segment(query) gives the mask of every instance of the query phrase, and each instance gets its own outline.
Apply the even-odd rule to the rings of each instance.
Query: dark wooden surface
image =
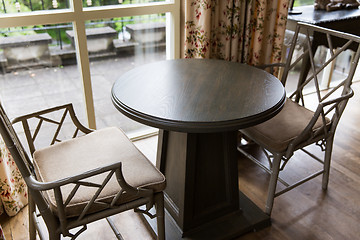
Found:
[[[234,63],[219,60],[181,59],[153,63],[136,68],[122,75],[115,83],[112,90],[113,102],[120,112],[135,120],[154,127],[168,130],[184,132],[217,132],[242,128],[264,121],[274,115],[281,109],[285,94],[280,82],[273,76],[264,71],[244,64]]]
[[[288,21],[290,25],[293,25],[298,22],[302,22],[311,24],[331,29],[356,35],[360,36],[360,9],[338,10],[329,12],[322,10],[315,11],[313,6],[303,6],[294,8],[294,10],[303,12],[302,14],[296,15],[288,15]],[[325,35],[318,34],[320,35],[314,35],[313,43],[312,43],[314,51],[317,47],[321,45],[327,46],[327,40]],[[340,41],[338,44],[335,40],[334,43],[334,47],[338,46],[344,42]],[[350,48],[354,50],[355,45],[351,45]],[[290,26],[290,28],[294,29],[294,27]]]
[[[301,14],[295,15],[290,15],[288,16],[288,20],[299,22],[303,22],[316,25],[329,24],[333,22],[343,21],[347,21],[353,19],[358,19],[360,16],[360,9],[339,10],[333,11],[328,12],[324,10],[314,10],[314,6],[313,5],[309,5],[307,6],[295,7],[294,10],[300,12],[301,12]],[[355,27],[352,28],[355,30]]]
[[[165,192],[165,206],[168,213],[166,234],[174,239],[230,239],[255,229],[259,229],[270,224],[270,218],[240,192],[241,200],[239,205],[237,162],[237,130],[266,120],[275,115],[282,108],[285,98],[285,91],[279,80],[266,72],[246,65],[217,60],[208,60],[184,59],[159,62],[137,68],[121,76],[115,83],[112,90],[113,103],[122,113],[135,120],[161,129],[159,137],[157,161],[157,167],[165,174],[167,181]]]

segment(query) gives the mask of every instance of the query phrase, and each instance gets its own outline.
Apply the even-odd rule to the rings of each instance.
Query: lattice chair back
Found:
[[[51,145],[73,138],[87,134],[93,131],[93,130],[87,128],[80,123],[71,104],[67,104],[55,107],[25,115],[13,119],[12,124],[19,122],[21,122],[31,155],[37,149]]]
[[[15,162],[19,170],[25,181],[28,186],[35,179],[34,172],[34,168],[33,163],[24,149],[10,121],[4,110],[0,102],[0,119],[1,117],[0,126],[0,133]],[[29,193],[32,197],[32,199],[36,201],[39,209],[42,212],[44,220],[51,226],[57,226],[58,222],[49,209],[46,199],[43,196],[39,191],[35,191],[30,186],[28,189]]]
[[[315,112],[314,116],[304,130],[290,146],[287,152],[287,157],[291,156],[294,150],[317,140],[319,137],[325,139],[329,136],[334,134],[338,123],[348,101],[354,94],[351,86],[360,55],[360,37],[307,24],[299,23],[296,28],[285,66],[281,81],[285,86],[293,73],[295,66],[306,58],[310,61],[311,67],[309,73],[304,82],[301,82],[299,74],[296,88],[292,93],[288,93],[288,98]],[[325,79],[327,69],[333,69],[339,61],[343,61],[344,53],[351,45],[357,49],[351,58],[348,68],[337,74],[336,81],[332,84],[331,88],[327,88],[327,84],[322,83]],[[321,34],[326,35],[327,43],[329,47],[330,57],[324,60],[321,56],[316,56],[311,47],[314,34]],[[298,37],[304,39],[304,35],[307,47],[301,48],[297,48]],[[342,46],[337,48],[333,48],[333,41],[342,42]],[[305,97],[315,90],[316,99]],[[320,120],[322,124],[314,131],[314,125]],[[324,141],[319,145],[324,148]],[[331,78],[336,78],[333,73]]]

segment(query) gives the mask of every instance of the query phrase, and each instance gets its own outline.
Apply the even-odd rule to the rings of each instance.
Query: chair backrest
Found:
[[[0,119],[1,117],[0,126],[0,133],[6,145],[14,159],[14,160],[18,167],[22,175],[25,179],[30,176],[33,169],[33,167],[32,163],[29,158],[16,134],[14,129],[1,104],[0,102]]]
[[[35,180],[34,171],[34,167],[32,161],[29,157],[19,139],[4,109],[0,102],[0,133],[16,164],[19,170],[27,185],[27,186],[31,186],[31,181]],[[41,193],[29,187],[28,189],[30,194],[36,203],[40,211],[43,215],[47,222],[52,222],[54,225],[57,220],[49,210],[49,206],[47,202]]]
[[[67,104],[58,106],[17,117],[12,120],[12,124],[20,122],[22,125],[26,139],[29,148],[30,154],[34,153],[36,149],[49,146],[62,141],[92,132],[92,130],[87,128],[80,123],[76,115],[72,104]]]
[[[0,133],[16,164],[19,170],[27,185],[27,186],[31,186],[31,182],[35,179],[34,172],[34,168],[31,160],[24,149],[9,119],[0,102]],[[49,209],[49,205],[41,193],[29,187],[28,190],[33,199],[36,203],[40,212],[42,212],[42,214],[47,223],[51,224],[56,225],[57,219],[53,215]]]
[[[312,25],[302,23],[298,23],[288,55],[284,71],[281,80],[284,85],[288,83],[290,78],[294,76],[294,67],[302,61],[309,61],[310,65],[310,70],[308,76],[304,79],[300,79],[301,73],[298,79],[296,89],[288,95],[290,99],[315,112],[315,115],[299,137],[294,141],[289,151],[299,147],[298,144],[302,144],[306,145],[306,142],[312,142],[316,141],[316,137],[321,135],[326,137],[334,134],[337,125],[349,98],[353,96],[353,92],[351,86],[356,68],[359,62],[360,52],[360,37]],[[350,61],[350,65],[340,73],[340,80],[336,82],[335,86],[327,89],[322,89],[321,84],[321,78],[326,67],[331,67],[337,61],[343,61],[344,55],[342,53],[351,47],[356,50]],[[325,36],[330,52],[330,58],[326,59],[316,56],[312,49],[312,37],[315,34]],[[301,48],[295,47],[299,37],[303,38],[305,34],[307,47]],[[320,119],[323,124],[321,128],[314,131],[313,126]],[[316,99],[306,97],[311,92],[315,92]],[[341,47],[333,48],[335,40],[338,47],[341,42]]]

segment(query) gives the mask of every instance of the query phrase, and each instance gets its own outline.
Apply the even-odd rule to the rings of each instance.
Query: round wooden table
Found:
[[[172,219],[167,226],[167,236],[173,239],[184,237],[191,239],[221,239],[235,236],[270,224],[270,219],[238,190],[237,155],[237,130],[263,122],[272,117],[280,111],[285,101],[285,90],[278,79],[265,71],[243,64],[219,60],[182,59],[157,62],[141,66],[122,75],[114,84],[112,91],[112,99],[115,106],[119,111],[134,120],[160,129],[157,162],[157,167],[166,175],[167,187],[165,191],[165,206]]]

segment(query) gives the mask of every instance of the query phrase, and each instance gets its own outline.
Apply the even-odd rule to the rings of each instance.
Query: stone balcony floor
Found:
[[[71,65],[60,67],[48,67],[33,69],[27,69],[10,72],[11,73],[0,74],[0,99],[10,118],[11,118],[50,107],[68,103],[73,103],[76,112],[81,122],[86,125],[87,124],[84,104],[82,83],[77,65]],[[96,121],[98,129],[108,126],[117,126],[122,128],[125,132],[130,133],[143,128],[144,126],[128,119],[116,110],[111,101],[110,94],[111,88],[115,80],[124,73],[137,66],[151,62],[165,59],[165,51],[154,51],[141,49],[140,51],[135,50],[135,55],[131,56],[122,56],[100,60],[90,62],[90,66]]]

